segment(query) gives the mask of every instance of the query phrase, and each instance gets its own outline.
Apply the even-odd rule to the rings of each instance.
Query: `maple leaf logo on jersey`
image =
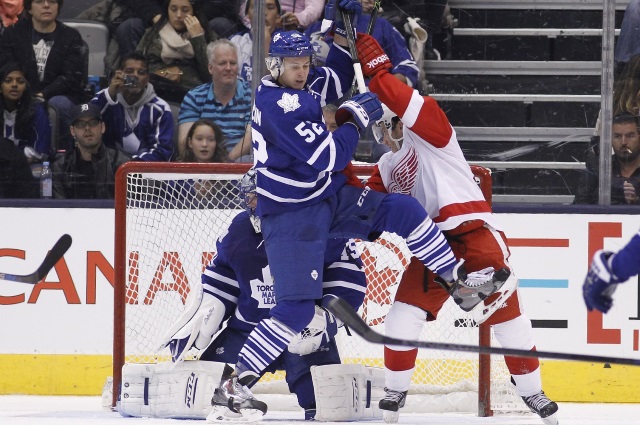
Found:
[[[414,148],[410,147],[405,154],[396,164],[391,171],[390,175],[389,192],[410,195],[417,178],[418,162],[418,158]]]
[[[262,269],[262,280],[258,279],[254,279],[250,280],[251,293],[251,297],[258,301],[258,308],[264,308],[271,309],[275,304],[275,299],[273,279],[268,265]]]
[[[283,109],[284,113],[296,111],[295,110],[302,106],[299,104],[299,98],[297,94],[292,95],[288,93],[284,93],[282,98],[276,103]]]

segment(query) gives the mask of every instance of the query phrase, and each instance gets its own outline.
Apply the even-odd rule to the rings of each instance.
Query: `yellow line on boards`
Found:
[[[0,364],[2,368],[0,375],[0,394],[55,395],[99,395],[107,377],[112,375],[112,355],[70,355],[48,354],[13,354],[11,355],[0,355]]]
[[[55,395],[100,395],[106,378],[112,375],[112,357],[108,355],[86,355],[13,354],[0,356],[1,371],[0,376],[0,394]],[[555,361],[542,361],[542,370],[543,389],[550,398],[559,402],[640,403],[640,367],[596,364],[581,362]],[[363,362],[374,366],[382,366],[382,359],[368,359]],[[283,375],[278,373],[278,377],[282,379]],[[270,374],[264,377],[269,379]]]

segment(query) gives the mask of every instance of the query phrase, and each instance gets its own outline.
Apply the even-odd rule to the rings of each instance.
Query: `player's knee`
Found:
[[[392,335],[405,339],[418,339],[427,319],[427,313],[418,307],[401,302],[394,302],[385,319],[385,334]],[[404,351],[404,347],[399,350]]]
[[[315,313],[315,304],[313,300],[285,300],[283,301],[278,301],[276,305],[272,308],[270,313],[271,317],[277,320],[290,328],[295,332],[299,332],[307,326],[311,321]]]
[[[520,315],[514,319],[501,323],[493,325],[494,334],[501,346],[526,350],[530,350],[535,344],[534,342],[531,322],[525,315]]]

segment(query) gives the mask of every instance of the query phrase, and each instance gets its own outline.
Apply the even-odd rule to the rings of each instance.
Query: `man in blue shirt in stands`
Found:
[[[207,47],[207,54],[209,62],[209,71],[212,77],[212,81],[199,86],[189,91],[183,100],[180,110],[178,131],[179,149],[184,149],[186,134],[196,120],[206,118],[215,122],[221,127],[226,138],[226,143],[229,150],[229,159],[235,160],[251,151],[251,145],[250,136],[246,137],[247,127],[251,118],[251,88],[238,77],[238,59],[236,46],[227,39],[219,39]]]

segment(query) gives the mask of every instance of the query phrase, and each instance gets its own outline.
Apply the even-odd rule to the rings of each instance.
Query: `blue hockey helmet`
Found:
[[[268,57],[265,60],[268,69],[274,80],[278,79],[282,72],[283,58],[288,57],[311,57],[313,62],[313,57],[315,52],[314,47],[309,38],[298,31],[293,30],[291,31],[284,31],[276,32],[271,39]]]
[[[273,36],[270,43],[269,52],[269,57],[297,57],[312,56],[314,53],[314,49],[308,37],[297,31],[293,30],[291,31],[286,31],[276,32]]]
[[[240,195],[240,204],[249,214],[254,229],[258,234],[261,230],[260,225],[260,218],[256,215],[257,195],[257,186],[256,182],[257,178],[257,171],[252,166],[240,180],[238,184]]]

